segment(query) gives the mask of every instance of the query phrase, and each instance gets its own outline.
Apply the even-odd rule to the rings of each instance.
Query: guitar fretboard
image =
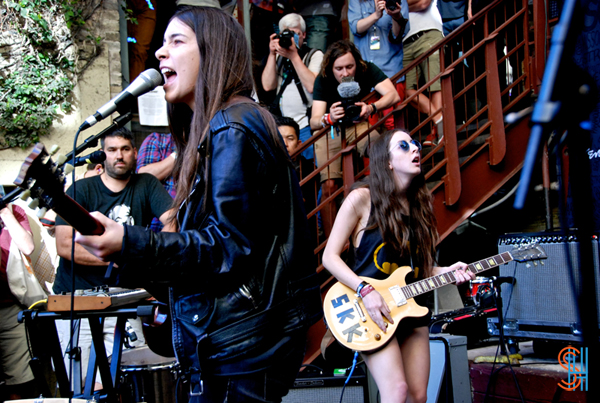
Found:
[[[445,273],[427,278],[407,285],[401,288],[402,291],[406,299],[412,298],[449,284],[455,283],[457,280],[455,275],[455,271],[451,271]],[[476,274],[490,269],[509,262],[513,260],[513,257],[510,252],[503,252],[503,253],[475,262],[468,265],[466,270]]]

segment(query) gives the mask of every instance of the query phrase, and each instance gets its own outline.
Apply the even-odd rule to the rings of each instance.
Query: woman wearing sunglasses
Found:
[[[410,266],[414,271],[406,277],[408,283],[448,271],[456,270],[457,285],[475,277],[465,271],[466,264],[459,262],[449,267],[435,267],[435,248],[438,238],[430,194],[426,186],[420,159],[421,144],[402,131],[387,131],[370,146],[370,176],[361,181],[347,197],[337,216],[324,253],[323,264],[339,281],[354,290],[361,296],[369,316],[385,333],[385,319],[393,324],[389,309],[379,292],[358,277],[363,276],[378,279],[386,279],[397,267]],[[363,358],[375,380],[381,395],[381,402],[403,402],[410,398],[410,402],[425,402],[427,398],[427,386],[429,375],[429,343],[428,326],[431,314],[419,318],[405,318],[397,329],[395,336],[383,347],[375,352],[363,353]],[[349,238],[353,247],[354,263],[351,269],[341,257],[344,246]],[[433,295],[429,293],[414,298],[419,305],[431,308]]]

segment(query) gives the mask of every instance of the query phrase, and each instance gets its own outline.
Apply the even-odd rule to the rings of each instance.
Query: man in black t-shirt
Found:
[[[76,186],[77,194],[73,197],[73,185],[67,190],[67,194],[89,211],[99,211],[115,221],[126,225],[149,225],[154,217],[158,217],[163,224],[167,223],[168,211],[173,201],[161,184],[154,176],[147,174],[135,174],[137,151],[133,143],[133,135],[126,129],[120,129],[109,134],[102,139],[102,148],[106,154],[105,171],[100,175],[78,181]],[[58,216],[56,223],[57,252],[61,258],[53,289],[55,293],[71,292],[71,257],[72,229],[66,221]],[[105,284],[104,275],[108,266],[79,245],[75,244],[75,289],[86,289]]]
[[[136,225],[149,226],[154,217],[158,217],[165,226],[164,231],[174,231],[174,226],[168,221],[172,199],[159,181],[151,174],[135,174],[137,153],[132,134],[129,130],[122,128],[105,135],[101,140],[102,148],[106,155],[103,174],[77,181],[75,196],[72,185],[66,193],[88,211],[99,211],[115,221],[127,225]],[[72,292],[72,264],[71,260],[72,228],[63,218],[57,217],[55,230],[58,255],[61,257],[53,288],[54,293]],[[74,266],[75,280],[75,290],[87,289],[106,284],[105,274],[108,266],[78,244],[75,244]],[[79,339],[79,346],[81,350],[81,369],[86,370],[91,347],[91,340],[88,322],[84,320],[81,324]],[[105,318],[104,335],[106,351],[111,352],[115,324],[114,317]],[[62,349],[66,352],[70,336],[68,323],[57,323]],[[130,320],[135,328],[139,341],[143,341],[141,326]]]
[[[351,99],[360,100],[370,93],[373,89],[381,95],[380,99],[373,103],[353,102],[356,106],[360,107],[360,113],[357,119],[349,126],[344,124],[347,143],[350,144],[370,126],[366,121],[368,117],[399,102],[400,98],[393,83],[377,66],[370,62],[365,62],[354,44],[343,39],[330,46],[324,57],[321,72],[316,78],[313,95],[313,104],[310,125],[314,131],[331,125],[338,128],[345,115],[345,109],[342,105],[343,97],[338,93],[338,88],[342,81],[353,80],[360,86],[360,92]],[[341,142],[338,130],[332,132],[332,136],[326,136],[315,143],[315,152],[318,166],[322,166],[326,161],[341,150]],[[322,199],[326,199],[339,188],[339,181],[342,177],[341,160],[339,159],[330,164],[329,168],[321,171]],[[334,221],[337,210],[334,202],[322,208],[324,233],[328,236]],[[367,143],[367,138],[358,143],[359,153],[363,153]],[[378,132],[370,132],[371,140]]]

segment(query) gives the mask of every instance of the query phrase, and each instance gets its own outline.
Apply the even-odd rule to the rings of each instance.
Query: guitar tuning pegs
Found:
[[[40,219],[42,219],[45,215],[47,211],[47,209],[46,207],[42,207],[37,211],[36,216]]]
[[[39,205],[39,199],[35,198],[36,199],[32,199],[32,201],[28,204],[29,208],[34,209],[36,209]]]
[[[60,148],[57,144],[53,145],[50,149],[49,153],[50,155],[54,155]]]
[[[60,154],[58,154],[56,158],[56,162],[59,166],[65,163],[66,161],[66,157],[64,155]]]
[[[29,189],[27,189],[21,193],[20,198],[21,200],[25,201],[30,197],[31,193]]]
[[[541,260],[540,263],[540,265],[544,266],[545,264],[544,260]]]
[[[530,268],[531,266],[531,265],[528,261],[526,264],[526,268]]]
[[[538,266],[538,262],[537,261],[533,261],[533,265],[537,267]]]
[[[68,163],[63,166],[63,171],[66,175],[71,173],[74,169],[73,165],[72,165]]]

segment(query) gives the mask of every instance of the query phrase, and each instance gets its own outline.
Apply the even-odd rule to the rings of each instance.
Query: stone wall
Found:
[[[80,76],[73,92],[73,110],[68,115],[64,115],[53,124],[50,135],[40,139],[48,148],[55,144],[59,146],[63,155],[73,149],[73,143],[78,127],[101,106],[122,90],[122,84],[119,25],[119,5],[118,0],[102,0],[86,25],[88,30],[80,32],[78,40],[79,59],[78,66],[82,66],[93,57],[93,60]],[[22,163],[31,151],[32,147],[24,150],[15,148],[0,151],[0,184],[11,185],[17,177]],[[80,134],[78,144],[82,143],[84,139],[96,134],[111,123],[111,119],[106,119]],[[101,37],[99,53],[96,55],[93,39],[87,39],[88,35],[92,37]]]

